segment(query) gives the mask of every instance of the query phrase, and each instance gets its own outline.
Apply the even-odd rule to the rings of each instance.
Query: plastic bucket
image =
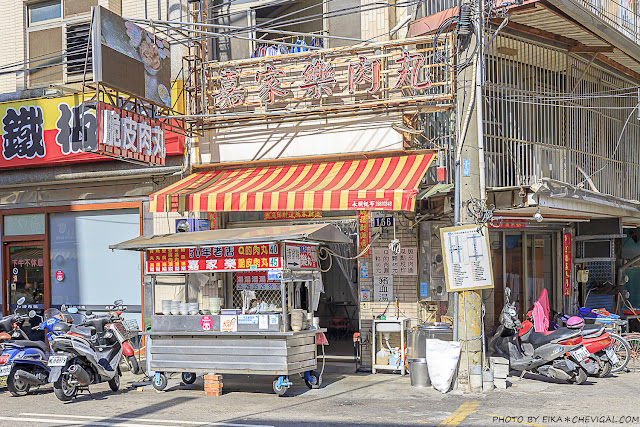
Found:
[[[409,367],[411,385],[417,387],[427,387],[431,386],[431,382],[429,376],[426,358],[411,358],[407,359]]]

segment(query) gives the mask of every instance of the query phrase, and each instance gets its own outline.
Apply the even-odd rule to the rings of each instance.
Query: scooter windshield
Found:
[[[62,313],[58,309],[54,308],[48,308],[44,313],[44,319],[45,321],[50,319],[51,318],[57,317],[60,318]]]

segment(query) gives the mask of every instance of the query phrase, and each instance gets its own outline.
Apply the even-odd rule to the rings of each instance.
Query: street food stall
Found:
[[[274,376],[273,387],[276,394],[283,395],[291,385],[290,375],[301,374],[309,388],[318,387],[322,380],[317,372],[316,333],[323,332],[314,316],[323,287],[317,254],[320,243],[351,243],[350,238],[330,223],[302,225],[213,230],[138,237],[109,247],[113,249],[145,251],[145,273],[150,279],[149,292],[145,292],[145,307],[151,307],[150,330],[146,331],[147,370],[154,375],[154,385],[158,390],[166,387],[168,373],[182,373],[182,380],[190,384],[200,374],[253,374]],[[167,296],[165,286],[169,286],[180,299],[163,300],[159,293]]]

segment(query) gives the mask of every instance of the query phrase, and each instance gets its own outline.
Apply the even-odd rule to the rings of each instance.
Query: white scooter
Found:
[[[111,316],[94,316],[88,311],[82,323],[76,326],[63,323],[54,325],[54,331],[57,326],[63,334],[56,336],[51,343],[53,353],[49,358],[48,365],[50,369],[49,382],[53,383],[54,393],[59,400],[64,401],[72,400],[80,390],[89,390],[89,385],[107,381],[112,391],[119,390],[121,374],[119,364],[122,354],[122,345],[110,328],[105,326],[111,323]],[[68,312],[77,313],[77,309],[70,308]]]

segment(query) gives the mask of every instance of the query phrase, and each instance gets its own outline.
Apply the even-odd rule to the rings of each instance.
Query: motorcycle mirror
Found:
[[[66,310],[69,313],[73,314],[77,314],[78,312],[78,311],[77,307],[71,307]]]
[[[33,318],[37,315],[36,314],[35,310],[30,310],[28,314],[29,316],[29,318]]]
[[[67,311],[67,308],[65,304],[63,304],[60,309],[60,311]]]
[[[19,306],[21,306],[25,301],[25,297],[20,297],[22,298],[18,299],[17,304]]]
[[[114,301],[114,306],[119,306],[123,304],[123,300],[121,299],[117,299],[119,300]]]
[[[88,310],[87,312],[86,310],[86,315],[89,316],[90,316],[94,313],[90,310]]]

